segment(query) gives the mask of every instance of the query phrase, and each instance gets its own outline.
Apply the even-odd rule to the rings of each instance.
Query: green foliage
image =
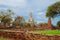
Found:
[[[55,17],[59,15],[60,15],[60,1],[58,2],[57,2],[53,4],[48,7],[46,13],[46,17],[54,18]]]
[[[9,23],[12,19],[8,16],[4,16],[1,20],[1,22],[5,23]]]
[[[60,21],[58,21],[57,24],[60,28]]]
[[[17,21],[14,21],[13,24],[15,26],[17,26],[21,24]]]
[[[1,23],[7,24],[6,23],[10,25],[11,21],[12,20],[11,15],[15,14],[14,13],[12,10],[8,9],[4,11],[0,11],[0,19]]]
[[[23,26],[25,22],[24,18],[20,16],[17,16],[14,21],[13,24],[15,26],[19,26],[17,25]]]
[[[12,10],[8,9],[7,10],[1,11],[0,12],[0,16],[10,16],[10,18],[12,14],[13,16],[14,12]]]
[[[31,25],[28,21],[27,26],[29,26],[30,28]]]
[[[13,21],[12,25],[13,23],[13,26],[17,26],[20,25],[20,21],[18,20],[14,20],[16,21]]]

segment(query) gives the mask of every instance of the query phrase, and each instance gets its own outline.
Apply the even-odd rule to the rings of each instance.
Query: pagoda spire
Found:
[[[32,17],[32,12],[30,12],[29,15],[29,20],[27,21],[32,22],[34,21]]]

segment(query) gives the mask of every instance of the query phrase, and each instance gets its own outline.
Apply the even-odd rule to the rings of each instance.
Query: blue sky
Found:
[[[0,10],[12,9],[14,12],[16,17],[17,15],[21,16],[24,16],[26,21],[28,21],[28,16],[31,11],[33,15],[33,19],[37,22],[39,23],[40,22],[47,22],[47,18],[45,17],[45,13],[48,6],[60,0],[0,0]],[[56,19],[52,19],[52,23],[55,24],[56,24],[57,21],[60,20],[59,17],[54,18]]]

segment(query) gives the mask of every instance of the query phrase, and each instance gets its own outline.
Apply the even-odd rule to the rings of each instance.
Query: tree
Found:
[[[3,25],[5,26],[6,22],[9,26],[10,25],[12,18],[11,20],[11,15],[15,13],[11,10],[9,8],[8,10],[2,11],[0,11],[0,19],[1,23],[5,24]]]
[[[8,9],[7,10],[1,11],[0,12],[0,16],[10,16],[10,18],[12,14],[13,16],[14,12],[12,10]]]
[[[25,24],[25,20],[23,16],[20,16],[20,26],[24,26]]]
[[[25,20],[23,16],[17,16],[14,21],[13,24],[15,26],[24,26],[25,22]]]
[[[60,28],[60,21],[58,21],[57,24]]]
[[[5,11],[4,10],[5,14],[3,15],[7,16],[11,16],[10,17],[15,14],[14,13],[12,10],[8,9]]]
[[[53,18],[54,18],[60,15],[60,1],[58,2],[57,2],[53,4],[48,7],[46,13],[46,17]]]
[[[20,16],[16,16],[18,17],[15,17],[15,19],[12,24],[14,25],[12,26],[20,26]]]
[[[6,23],[10,24],[10,23],[12,19],[8,16],[4,16],[1,21],[2,23]]]

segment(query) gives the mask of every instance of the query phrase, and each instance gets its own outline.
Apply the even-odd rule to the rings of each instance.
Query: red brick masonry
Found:
[[[3,31],[0,31],[0,36],[6,38],[8,38],[12,39],[13,38],[15,40],[60,40],[60,34],[58,35],[52,35],[40,34],[33,33],[29,33],[22,31],[5,31],[7,32]]]

